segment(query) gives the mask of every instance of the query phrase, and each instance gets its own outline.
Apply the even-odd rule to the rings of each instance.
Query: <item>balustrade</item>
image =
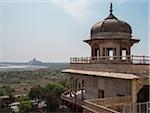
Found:
[[[126,63],[141,64],[150,64],[150,56],[142,56],[133,55],[129,56],[119,56],[119,60],[118,61],[117,56],[105,56],[89,57],[74,57],[70,58],[70,63],[73,64],[81,64],[79,63],[83,64],[96,63]]]

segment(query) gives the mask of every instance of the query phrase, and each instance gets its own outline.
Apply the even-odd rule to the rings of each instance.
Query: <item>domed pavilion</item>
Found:
[[[94,25],[93,26],[91,30],[91,35],[89,40],[85,40],[91,47],[91,55],[92,57],[107,58],[107,55],[110,60],[114,60],[114,61],[114,62],[118,62],[123,61],[130,62],[129,57],[131,53],[131,46],[135,43],[139,42],[140,40],[132,38],[132,30],[131,26],[127,23],[121,20],[114,16],[112,12],[113,12],[112,8],[112,4],[111,2],[110,8],[110,12],[108,16],[103,20],[98,22]],[[117,59],[115,60],[113,59]]]

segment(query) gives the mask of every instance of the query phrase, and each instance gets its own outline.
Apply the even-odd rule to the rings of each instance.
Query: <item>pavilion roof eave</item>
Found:
[[[121,38],[94,38],[96,39],[91,39],[83,40],[83,42],[89,43],[94,40],[111,40],[116,39],[129,40],[131,41],[132,45],[135,43],[137,43],[141,40],[137,39],[133,39]]]
[[[134,74],[130,74],[122,73],[109,72],[95,71],[80,70],[68,69],[62,70],[63,73],[77,74],[86,75],[94,76],[105,77],[112,78],[125,79],[130,80],[135,79],[139,79],[140,77]]]

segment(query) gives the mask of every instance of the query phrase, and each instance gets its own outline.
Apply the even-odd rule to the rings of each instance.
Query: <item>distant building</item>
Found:
[[[37,58],[33,58],[33,60],[29,61],[29,64],[35,65],[42,64],[42,62],[37,60],[35,59]]]
[[[97,23],[92,27],[91,31],[91,35],[90,39],[83,41],[90,45],[91,49],[91,57],[71,58],[70,67],[71,68],[61,71],[65,73],[69,73],[70,77],[69,84],[70,82],[70,88],[66,92],[62,94],[61,99],[63,100],[64,104],[68,106],[72,112],[95,113],[150,113],[149,105],[150,107],[149,98],[149,90],[150,86],[149,81],[149,71],[150,57],[146,56],[141,56],[131,55],[131,48],[135,42],[136,44],[141,40],[132,38],[132,29],[130,25],[114,16],[112,12],[112,2],[110,8],[110,14],[104,20]]]

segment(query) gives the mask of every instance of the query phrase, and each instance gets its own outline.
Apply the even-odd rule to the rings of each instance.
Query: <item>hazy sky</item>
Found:
[[[141,40],[139,44],[135,44],[132,49],[134,54],[143,55],[148,55],[148,49],[150,46],[148,46],[148,31],[149,7],[149,0],[0,0],[0,61],[26,62],[30,60],[35,57],[39,60],[47,62],[64,62],[69,61],[69,58],[73,56],[90,56],[90,46],[81,40],[89,39],[91,26],[108,16],[109,13],[110,1],[113,1],[113,10],[114,15],[120,19],[125,21],[131,25],[133,32],[133,36]]]

